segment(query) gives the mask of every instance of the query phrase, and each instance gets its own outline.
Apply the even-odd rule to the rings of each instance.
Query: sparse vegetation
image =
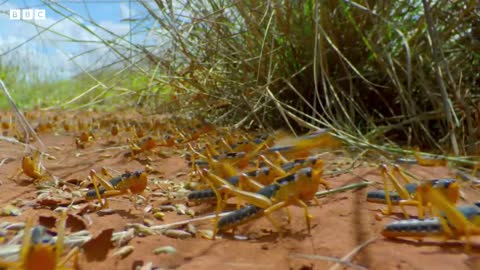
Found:
[[[480,128],[480,1],[416,0],[399,1],[345,0],[226,0],[42,1],[50,16],[44,21],[28,20],[14,22],[33,24],[36,33],[19,44],[0,47],[0,90],[7,97],[0,100],[0,169],[0,269],[98,269],[172,269],[254,268],[291,269],[414,269],[427,268],[478,269],[480,223]],[[121,13],[120,23],[100,20],[97,15],[112,5]],[[88,10],[89,4],[101,6],[93,17]],[[9,45],[19,40],[9,35],[5,44]],[[85,11],[76,13],[75,4],[83,4]],[[46,52],[35,49],[40,38]],[[26,44],[33,48],[15,51]]]
[[[337,134],[353,143],[399,144],[417,146],[447,153],[476,154],[479,133],[475,123],[479,122],[478,104],[480,25],[480,13],[477,1],[402,1],[383,3],[375,1],[232,1],[212,0],[191,2],[137,1],[144,7],[145,15],[135,19],[131,34],[136,35],[145,30],[166,37],[165,43],[153,45],[140,44],[110,32],[114,39],[99,39],[122,59],[124,68],[110,68],[64,81],[32,86],[41,94],[49,88],[50,96],[40,99],[30,98],[28,102],[17,95],[19,105],[53,105],[73,107],[102,103],[114,108],[119,102],[112,100],[119,96],[134,95],[129,105],[137,105],[154,112],[164,112],[166,104],[174,103],[187,113],[199,113],[213,122],[238,126],[257,126],[265,128],[287,127],[294,130],[316,126],[332,128]],[[49,6],[62,16],[67,15],[61,3],[48,2]],[[109,31],[94,22],[90,22],[103,31]],[[79,24],[80,20],[70,19]]]

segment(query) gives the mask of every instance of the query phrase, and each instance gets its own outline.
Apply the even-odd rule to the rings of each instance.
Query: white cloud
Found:
[[[108,64],[119,60],[119,56],[101,41],[116,42],[116,47],[124,48],[124,51],[130,48],[129,39],[130,24],[135,26],[135,23],[124,22],[105,19],[97,22],[99,26],[76,17],[77,23],[73,22],[67,19],[56,19],[53,11],[47,11],[47,20],[35,21],[36,25],[23,21],[13,21],[9,20],[8,10],[12,8],[19,8],[8,2],[0,6],[0,27],[0,61],[11,62],[16,62],[24,72],[38,72],[40,76],[46,76],[50,74],[61,74],[60,77],[67,77],[80,73],[82,69],[89,70],[96,69]],[[169,36],[165,33],[158,33],[154,30],[147,33],[142,31],[142,33],[132,35],[132,41],[136,44],[154,44],[158,46],[165,43],[165,39]],[[119,5],[122,19],[141,16],[141,12],[132,8],[130,15],[128,3],[120,3]],[[124,41],[102,29],[103,27],[116,35],[124,37]],[[86,27],[89,31],[81,27],[78,23]],[[4,55],[5,51],[10,53]]]
[[[9,52],[0,58],[5,62],[10,63],[14,62],[19,64],[24,72],[39,72],[42,77],[52,74],[56,71],[63,70],[62,78],[74,75],[78,73],[83,69],[90,70],[99,68],[102,66],[118,60],[118,56],[107,48],[105,44],[97,37],[73,22],[68,20],[57,21],[53,19],[47,18],[46,20],[36,22],[39,27],[22,21],[6,21],[0,22],[0,27],[6,26],[7,31],[0,31],[0,55],[6,52]],[[128,24],[109,21],[104,21],[98,24],[119,36],[125,35],[129,30]],[[92,25],[86,25],[89,29],[98,34],[100,38],[108,40],[113,38],[113,36]],[[14,48],[27,41],[28,42],[15,49]],[[80,42],[71,42],[72,38]],[[82,54],[87,51],[91,51],[86,54]],[[73,60],[69,59],[74,56]]]
[[[130,6],[129,7],[128,3],[120,3],[119,7],[120,7],[121,16],[121,20],[132,18],[135,18],[137,15],[137,11],[132,7],[131,9]]]
[[[114,33],[119,36],[123,36],[127,34],[130,30],[130,27],[128,23],[117,23],[110,21],[100,21],[98,24],[102,27],[109,30],[109,31]],[[104,32],[104,30],[101,31]]]

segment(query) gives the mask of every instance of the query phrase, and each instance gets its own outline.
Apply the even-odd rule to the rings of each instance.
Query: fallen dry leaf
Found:
[[[100,234],[88,241],[83,245],[83,249],[87,262],[96,261],[102,261],[106,259],[108,252],[113,246],[111,239],[114,228],[103,230]]]
[[[55,228],[56,224],[56,217],[52,216],[40,216],[39,215],[38,220],[39,225],[41,225],[49,229]]]
[[[45,206],[49,207],[58,206],[64,204],[69,204],[70,202],[66,200],[59,199],[48,197],[44,198],[43,198],[36,201],[37,204],[41,206]]]
[[[85,230],[87,227],[86,221],[81,217],[77,215],[72,214],[68,214],[66,222],[66,227],[70,229],[71,232],[75,232]]]

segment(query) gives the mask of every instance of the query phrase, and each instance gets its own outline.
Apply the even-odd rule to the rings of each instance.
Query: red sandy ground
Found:
[[[161,235],[134,238],[129,244],[135,247],[133,253],[122,259],[112,256],[115,249],[110,250],[107,259],[101,262],[87,263],[85,259],[81,260],[82,269],[133,269],[137,266],[149,262],[161,269],[330,269],[335,263],[324,260],[300,258],[294,254],[314,255],[341,258],[366,241],[375,237],[378,238],[354,255],[351,263],[373,269],[480,269],[480,259],[477,248],[470,254],[465,253],[462,245],[457,242],[442,243],[440,239],[428,239],[421,242],[413,240],[385,240],[380,233],[383,225],[395,219],[394,217],[377,221],[374,216],[383,205],[369,203],[365,201],[366,191],[375,187],[371,186],[364,189],[335,194],[321,199],[322,207],[312,205],[308,208],[315,217],[312,223],[313,227],[310,236],[307,232],[302,209],[290,206],[293,218],[291,225],[285,225],[287,232],[280,236],[263,217],[237,228],[236,234],[249,236],[249,240],[237,240],[228,234],[217,240],[208,240],[198,237],[181,240]],[[63,179],[85,179],[90,169],[99,170],[102,165],[120,171],[142,169],[143,165],[134,160],[127,160],[123,155],[126,150],[112,150],[104,153],[113,154],[112,158],[102,159],[98,153],[75,158],[75,153],[87,152],[106,147],[97,141],[85,150],[76,150],[73,135],[55,135],[51,132],[40,135],[46,146],[58,146],[61,150],[48,150],[57,159],[44,161],[49,172]],[[16,182],[10,179],[19,169],[24,150],[22,146],[0,141],[0,159],[11,158],[0,167],[0,208],[17,199],[33,200],[36,196],[34,187],[24,175]],[[112,228],[116,231],[124,230],[127,223],[141,223],[145,217],[155,221],[151,214],[135,209],[126,196],[110,200],[110,208],[117,210],[113,215],[101,216],[94,213],[88,214],[93,223],[86,228],[94,235],[108,228]],[[177,155],[166,158],[153,157],[152,166],[163,174],[149,177],[184,181],[188,176],[177,173],[186,173],[190,171],[183,159]],[[354,174],[346,174],[328,179],[333,188],[367,179],[373,181],[380,181],[378,170],[372,166],[355,169]],[[409,168],[416,174],[427,179],[452,176],[448,168],[425,168],[414,165]],[[34,209],[26,207],[19,217],[1,217],[2,221],[25,221],[28,216],[54,215],[53,211],[48,209]],[[164,221],[156,221],[157,224],[164,224],[189,218],[168,211]],[[167,245],[175,247],[177,252],[173,254],[154,255],[153,249]],[[472,202],[479,198],[475,192],[469,189],[465,196],[468,200],[463,203]],[[212,222],[207,221],[196,224],[197,228],[212,229]],[[286,215],[283,210],[274,216],[279,220]],[[157,198],[151,198],[151,204],[158,205]],[[211,214],[211,210],[198,215]],[[340,265],[339,269],[349,268]],[[474,243],[479,244],[478,238]]]

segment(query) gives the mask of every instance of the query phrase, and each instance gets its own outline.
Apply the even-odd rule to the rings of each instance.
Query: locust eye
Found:
[[[51,238],[51,236],[47,234],[46,228],[42,226],[35,226],[32,230],[32,234],[31,239],[32,243],[37,244],[46,243],[50,242]]]
[[[302,169],[298,172],[310,178],[311,176],[312,178],[312,169],[310,168],[304,168]]]
[[[450,186],[455,184],[456,182],[456,181],[452,179],[447,179],[449,180],[446,180],[444,184],[445,188],[449,188]]]

